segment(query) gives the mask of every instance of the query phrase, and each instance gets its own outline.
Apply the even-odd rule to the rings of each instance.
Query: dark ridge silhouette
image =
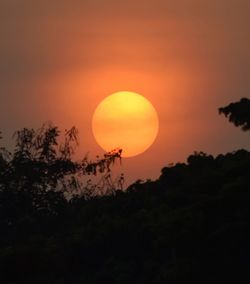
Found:
[[[127,284],[143,283],[147,284],[212,283],[249,283],[250,249],[250,178],[250,152],[242,149],[231,153],[214,157],[203,152],[196,152],[188,157],[186,163],[179,163],[163,168],[160,176],[157,180],[137,181],[123,191],[113,184],[107,183],[106,189],[84,185],[81,179],[84,175],[101,173],[105,177],[110,175],[111,167],[115,160],[120,158],[121,150],[109,153],[93,162],[85,158],[80,162],[73,162],[72,157],[77,141],[77,130],[73,128],[65,132],[64,141],[60,144],[58,140],[60,134],[57,127],[47,125],[38,130],[24,129],[16,133],[16,147],[13,154],[1,147],[0,157],[0,284],[66,284],[71,283],[98,284],[102,283]]]
[[[223,113],[226,117],[229,117],[229,121],[233,123],[236,127],[240,126],[244,132],[245,131],[250,130],[250,100],[246,98],[242,98],[239,102],[230,103],[228,106],[219,108],[219,114]]]

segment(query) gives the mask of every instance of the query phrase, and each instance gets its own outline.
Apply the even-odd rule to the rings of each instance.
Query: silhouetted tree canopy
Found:
[[[246,98],[242,98],[239,102],[230,103],[228,106],[219,108],[219,114],[223,113],[226,117],[229,117],[229,121],[233,123],[236,127],[240,126],[244,132],[245,131],[250,130],[250,100]]]
[[[93,162],[84,157],[80,162],[73,161],[72,156],[77,145],[77,129],[73,128],[65,133],[62,140],[58,128],[51,125],[45,125],[40,130],[24,129],[16,133],[16,146],[13,154],[0,147],[0,284],[7,284],[81,284],[98,284],[102,283],[119,284],[142,284],[221,283],[249,283],[250,251],[250,178],[250,152],[243,149],[215,157],[202,152],[195,152],[187,158],[186,162],[169,165],[163,168],[160,177],[156,180],[137,181],[128,187],[126,191],[110,182],[110,168],[116,159],[120,159],[121,150],[109,153]],[[81,177],[99,172],[103,174],[108,190],[83,182]]]
[[[105,154],[103,158],[99,158],[95,161],[90,161],[86,156],[80,161],[73,161],[72,157],[78,144],[78,130],[74,127],[65,131],[63,137],[60,137],[60,132],[58,128],[50,124],[46,124],[37,130],[25,128],[16,132],[14,136],[16,141],[15,148],[13,153],[8,152],[4,147],[0,147],[0,189],[1,205],[0,209],[11,214],[7,217],[3,219],[4,213],[1,217],[6,224],[14,222],[17,216],[30,216],[35,214],[50,215],[58,215],[65,207],[68,200],[78,195],[86,199],[96,195],[109,194],[115,189],[110,177],[110,168],[116,159],[121,159],[121,151],[117,150]],[[97,175],[99,172],[107,182],[100,187],[88,182],[86,185],[82,178],[89,175]]]
[[[137,181],[128,188],[126,192],[118,191],[113,195],[93,197],[89,199],[77,196],[69,201],[57,196],[51,190],[46,199],[65,203],[61,213],[56,216],[36,214],[30,209],[25,191],[14,191],[15,196],[8,191],[1,191],[0,222],[1,229],[0,242],[0,279],[2,284],[61,283],[116,283],[129,284],[142,283],[148,284],[181,283],[216,283],[220,282],[241,283],[249,282],[250,246],[249,242],[250,234],[250,181],[249,177],[250,165],[250,152],[243,150],[214,157],[201,152],[196,152],[188,157],[187,162],[165,167],[157,181]],[[14,215],[18,205],[25,206],[26,214]],[[25,180],[21,179],[20,185],[25,185]],[[55,160],[49,154],[49,162]],[[10,209],[4,205],[9,203]]]

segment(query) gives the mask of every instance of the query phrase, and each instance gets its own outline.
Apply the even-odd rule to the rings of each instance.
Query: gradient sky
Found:
[[[138,92],[150,100],[158,111],[160,122],[160,132],[154,145],[142,155],[124,160],[121,169],[125,173],[128,183],[136,179],[157,178],[162,167],[172,162],[185,161],[187,156],[195,151],[204,151],[215,155],[242,148],[250,149],[250,135],[236,128],[223,117],[218,115],[217,108],[244,97],[249,97],[250,85],[250,0],[212,0],[208,1],[194,0],[130,0],[126,1],[110,0],[0,0],[0,127],[5,137],[4,144],[11,145],[11,137],[14,131],[23,127],[40,127],[43,122],[50,121],[64,129],[76,124],[80,131],[80,146],[78,155],[84,156],[88,152],[92,157],[103,152],[96,143],[91,130],[91,118],[98,103],[106,96],[117,91],[126,90]]]

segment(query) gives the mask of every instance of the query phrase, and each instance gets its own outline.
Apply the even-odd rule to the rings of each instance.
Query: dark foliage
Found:
[[[29,220],[33,218],[55,218],[64,213],[68,205],[68,201],[76,196],[80,196],[85,199],[89,198],[96,195],[111,194],[114,189],[110,175],[110,168],[116,159],[121,159],[121,151],[119,150],[105,154],[103,158],[99,158],[95,161],[89,161],[86,156],[82,161],[77,162],[72,160],[75,148],[78,144],[77,136],[79,131],[74,127],[65,131],[64,137],[60,138],[60,130],[52,125],[48,124],[37,130],[25,128],[15,133],[16,145],[13,155],[4,148],[0,148],[0,223],[3,229],[9,226],[13,227],[21,220]],[[103,183],[102,187],[88,182],[88,187],[83,182],[83,177],[90,175],[97,175],[98,173],[109,182]]]
[[[195,283],[226,283],[248,283],[242,281],[249,280],[250,250],[249,240],[250,236],[250,181],[249,177],[250,167],[250,153],[244,150],[239,151],[225,155],[220,155],[215,158],[204,153],[195,153],[187,158],[188,162],[164,168],[159,179],[155,181],[137,182],[131,185],[126,192],[117,191],[112,195],[86,199],[77,195],[68,202],[61,196],[54,195],[53,190],[47,198],[57,204],[61,211],[56,216],[35,214],[28,200],[27,191],[1,192],[0,275],[2,283],[92,283]],[[21,205],[27,214],[15,214]],[[11,222],[4,225],[3,221],[7,218],[12,218]],[[2,208],[7,202],[12,208]]]
[[[65,140],[59,145],[58,140],[59,132],[56,127],[47,126],[38,131],[24,129],[16,134],[17,144],[14,154],[9,153],[6,149],[0,147],[0,284],[69,284],[93,284],[97,283],[124,284],[141,283],[145,284],[214,283],[249,283],[250,251],[250,206],[250,152],[242,150],[215,157],[202,152],[196,152],[187,158],[187,163],[181,163],[163,168],[158,180],[137,181],[124,192],[115,186],[110,179],[110,167],[115,160],[120,158],[121,151],[114,151],[92,162],[85,158],[80,162],[73,162],[71,158],[77,141],[77,130],[73,128],[65,133]],[[91,184],[86,186],[81,181],[81,176],[98,173],[103,174],[106,189]],[[250,129],[247,125],[239,121],[233,114],[231,120],[245,129]],[[230,108],[219,109],[227,116],[232,113]]]
[[[239,102],[231,103],[227,106],[225,107],[219,108],[219,114],[223,113],[226,117],[229,117],[229,121],[233,123],[234,123],[234,125],[238,127],[239,126],[245,131],[250,130],[250,100],[246,98],[242,98]]]

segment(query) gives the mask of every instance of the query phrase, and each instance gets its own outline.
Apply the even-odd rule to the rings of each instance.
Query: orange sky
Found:
[[[63,128],[75,125],[80,129],[80,147],[78,155],[85,155],[88,151],[92,157],[103,152],[94,140],[91,129],[91,118],[98,103],[106,96],[116,91],[127,90],[138,92],[150,100],[158,112],[160,121],[160,131],[156,141],[150,149],[136,158],[124,159],[121,171],[125,172],[128,183],[138,178],[156,178],[160,173],[161,168],[171,162],[185,161],[186,157],[196,150],[216,154],[242,148],[250,149],[249,134],[243,133],[218,115],[217,108],[249,95],[250,87],[250,36],[249,32],[250,20],[250,0],[219,0],[215,1],[185,0],[170,1],[158,0],[117,1],[113,0],[71,0],[49,0],[0,0],[0,128],[6,138],[5,143],[9,144],[12,132],[22,127],[39,127],[45,121],[51,121]]]

